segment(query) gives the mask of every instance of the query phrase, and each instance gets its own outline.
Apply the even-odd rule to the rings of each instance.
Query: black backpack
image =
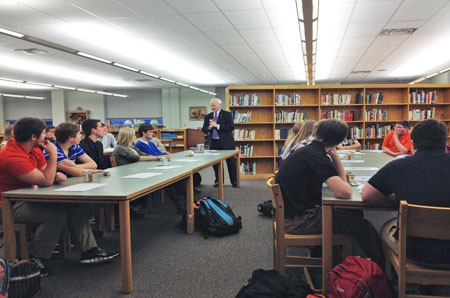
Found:
[[[302,280],[300,274],[294,274],[283,277],[277,270],[268,270],[258,269],[253,272],[252,276],[244,287],[243,286],[235,298],[264,298],[268,297],[277,298],[305,298],[309,294],[314,294],[314,293],[310,286]]]
[[[5,297],[14,298],[30,298],[39,295],[41,288],[41,277],[40,268],[35,264],[26,259],[16,263],[12,262],[7,263],[2,259],[0,259],[0,266],[3,270],[1,280],[2,293],[9,293]],[[0,297],[3,297],[1,293]]]
[[[257,209],[263,216],[271,217],[272,219],[272,212],[274,212],[274,209],[272,205],[272,201],[271,200],[267,200],[260,204],[258,204]]]
[[[195,207],[193,208],[198,210],[195,221],[199,221],[200,228],[205,238],[208,238],[209,235],[218,236],[223,236],[238,233],[242,226],[241,216],[235,216],[235,215],[230,207],[222,201],[206,197],[197,202]]]

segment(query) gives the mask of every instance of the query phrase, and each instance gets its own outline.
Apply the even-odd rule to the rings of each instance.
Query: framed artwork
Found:
[[[189,120],[192,121],[203,121],[206,114],[206,106],[198,106],[196,107],[189,107]]]

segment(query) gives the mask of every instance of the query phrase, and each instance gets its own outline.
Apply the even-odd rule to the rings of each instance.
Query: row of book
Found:
[[[376,93],[367,93],[366,96],[366,104],[382,104],[383,100],[383,92],[378,92]]]
[[[281,156],[283,153],[283,145],[285,144],[277,144],[277,156]]]
[[[414,109],[409,111],[409,120],[413,120],[419,121],[432,118],[435,118],[435,109],[434,107],[431,109],[424,109],[422,110],[418,109]]]
[[[233,118],[233,122],[236,123],[249,123],[251,120],[251,112],[242,113],[236,110],[232,112]]]
[[[373,109],[369,111],[365,111],[366,121],[387,121],[388,119],[388,111],[386,110],[377,109]]]
[[[324,105],[346,105],[351,104],[352,95],[350,94],[325,94],[321,96],[321,104]],[[363,94],[362,92],[357,94],[355,102],[357,104],[362,104],[363,102]]]
[[[275,100],[275,105],[300,105],[300,94],[294,93],[290,94],[277,94]]]
[[[358,138],[363,138],[364,136],[364,130],[358,127],[354,126],[352,127],[350,127],[350,137],[353,138],[357,139]]]
[[[383,125],[375,124],[368,127],[366,127],[366,137],[369,138],[383,138],[392,130],[392,126],[390,125]]]
[[[252,157],[253,155],[253,146],[248,144],[243,144],[245,145],[240,145],[239,148],[241,157]]]
[[[332,110],[330,111],[321,111],[321,119],[337,119],[345,121],[359,121],[361,117],[361,112],[357,111],[348,111],[336,110]]]
[[[254,140],[256,137],[256,132],[255,130],[245,129],[234,129],[233,135],[235,140]]]
[[[240,173],[244,175],[252,175],[256,174],[256,162],[252,162],[248,161],[246,162],[241,162],[240,165]]]
[[[260,105],[260,96],[259,96],[255,94],[247,94],[245,95],[230,95],[230,105],[233,106],[256,106]]]
[[[275,122],[281,123],[284,122],[300,122],[306,120],[307,120],[308,114],[307,116],[307,112],[299,112],[297,109],[295,112],[289,111],[279,111],[275,112]]]
[[[411,103],[418,104],[434,104],[436,100],[437,96],[436,94],[436,90],[427,92],[420,90],[422,91],[416,90],[410,92],[409,98],[409,102]]]
[[[287,138],[292,131],[292,129],[276,129],[275,132],[275,139],[287,139]]]

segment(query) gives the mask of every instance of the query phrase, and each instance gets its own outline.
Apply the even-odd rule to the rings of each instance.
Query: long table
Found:
[[[223,177],[223,161],[236,155],[238,187],[240,185],[239,166],[239,151],[231,150],[221,150],[210,154],[197,154],[188,157],[188,151],[172,154],[170,165],[181,165],[182,167],[164,170],[158,168],[159,162],[140,162],[113,168],[107,170],[111,175],[95,174],[93,183],[104,183],[104,186],[83,192],[55,191],[60,188],[77,184],[83,183],[83,177],[73,177],[62,183],[47,187],[19,189],[2,193],[3,209],[4,252],[6,260],[14,260],[16,256],[16,247],[12,201],[75,203],[95,203],[99,204],[112,203],[119,204],[121,265],[122,277],[122,293],[132,293],[132,270],[131,247],[130,216],[130,202],[140,198],[183,179],[187,179],[187,233],[191,235],[194,231],[194,214],[193,205],[194,199],[193,174],[212,165],[219,164],[219,199],[224,200]],[[144,179],[126,179],[121,177],[144,172],[153,172],[162,174]],[[153,167],[157,169],[148,169]]]
[[[338,199],[327,186],[323,188],[322,209],[322,232],[323,236],[322,249],[323,264],[322,277],[322,283],[324,294],[328,294],[328,272],[332,269],[333,259],[332,247],[333,247],[332,239],[333,223],[333,209],[343,209],[347,208],[354,209],[377,210],[396,210],[396,207],[388,203],[381,205],[368,204],[362,201],[360,191],[357,186],[352,186],[352,191],[353,191],[351,199]],[[367,167],[371,167],[379,169],[394,158],[382,152],[371,152],[370,151],[354,152],[352,160],[364,160],[364,162],[355,163],[343,160],[344,167],[352,167],[356,168]],[[372,170],[352,169],[351,171],[357,176],[372,176],[378,171],[374,169]],[[360,182],[361,184],[365,184],[367,182]]]

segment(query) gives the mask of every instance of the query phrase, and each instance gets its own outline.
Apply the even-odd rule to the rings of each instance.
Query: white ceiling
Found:
[[[0,27],[12,30],[107,59],[197,87],[227,86],[233,84],[305,84],[305,76],[295,4],[294,0],[45,0],[0,0]],[[450,64],[450,7],[449,0],[397,0],[375,1],[351,0],[320,0],[316,83],[391,82],[405,82],[447,68]],[[167,88],[175,85],[98,62],[0,34],[0,77],[77,87],[114,90],[145,88]],[[378,36],[381,30],[388,28],[410,28],[419,28],[414,34],[407,36]],[[46,55],[27,55],[13,51],[25,48],[37,48],[49,51]],[[11,83],[0,82],[0,91],[15,89],[21,87]],[[363,74],[351,74],[352,71],[371,71]]]

